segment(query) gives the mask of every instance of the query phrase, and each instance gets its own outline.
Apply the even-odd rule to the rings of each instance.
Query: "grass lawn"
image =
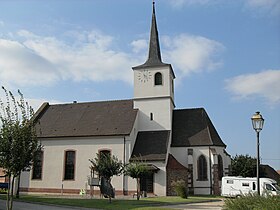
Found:
[[[79,207],[83,207],[100,209],[111,210],[166,210],[171,208],[162,208],[159,206],[168,205],[172,205],[182,203],[189,203],[205,201],[216,199],[218,198],[213,197],[197,197],[199,196],[190,197],[187,199],[183,199],[179,197],[163,197],[145,198],[138,200],[140,201],[129,199],[112,199],[112,203],[109,203],[108,199],[104,199],[94,198],[93,199],[69,198],[57,197],[55,198],[47,196],[38,196],[22,195],[19,200],[21,201],[38,203],[46,203],[50,204],[63,205]],[[1,195],[0,198],[5,199],[5,195]]]

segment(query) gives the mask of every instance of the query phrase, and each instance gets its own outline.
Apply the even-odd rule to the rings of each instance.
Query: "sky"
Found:
[[[156,14],[163,62],[172,64],[176,76],[175,85],[175,99],[176,109],[191,108],[205,108],[220,136],[227,146],[227,150],[232,156],[246,154],[256,158],[256,134],[252,127],[251,118],[256,111],[260,111],[265,120],[264,127],[260,134],[260,155],[262,164],[269,164],[276,169],[280,170],[280,1],[276,0],[156,0]],[[0,84],[15,93],[19,88],[26,100],[36,109],[44,102],[54,103],[63,103],[128,99],[133,98],[133,72],[131,67],[144,63],[147,59],[149,35],[152,10],[152,0],[120,0],[116,1],[102,0],[0,0]]]

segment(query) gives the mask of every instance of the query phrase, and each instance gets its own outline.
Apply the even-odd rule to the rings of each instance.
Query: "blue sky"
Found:
[[[260,135],[260,150],[262,163],[271,165],[280,170],[280,2],[275,0],[159,0],[156,3],[156,13],[163,61],[172,64],[176,77],[175,96],[176,108],[204,107],[223,140],[227,145],[227,150],[231,155],[242,154],[256,155],[256,135],[252,127],[250,118],[256,111],[260,111],[265,119],[264,128]],[[0,5],[0,84],[13,91],[20,89],[35,109],[43,102],[57,103],[109,100],[133,98],[132,67],[142,63],[146,60],[151,18],[152,0],[120,0],[116,1],[102,0],[57,0],[41,1],[1,0]]]

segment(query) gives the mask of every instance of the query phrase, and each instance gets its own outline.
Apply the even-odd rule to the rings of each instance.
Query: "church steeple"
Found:
[[[148,58],[146,62],[146,63],[153,64],[158,64],[162,63],[161,56],[159,41],[157,26],[155,11],[155,2],[153,2],[152,20],[151,25],[150,36],[149,49],[149,53]]]
[[[150,32],[149,51],[148,57],[145,63],[139,66],[132,68],[145,67],[149,67],[158,66],[169,65],[164,63],[163,64],[161,57],[161,53],[160,49],[159,38],[158,34],[156,18],[155,9],[155,3],[153,0],[152,15],[152,19]]]

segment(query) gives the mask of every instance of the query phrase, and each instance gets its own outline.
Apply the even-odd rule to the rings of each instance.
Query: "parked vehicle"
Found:
[[[243,177],[227,176],[222,178],[221,195],[227,197],[240,197],[241,195],[245,195],[251,193],[256,193],[257,191],[257,178],[253,177]],[[280,195],[280,188],[275,180],[268,178],[260,178],[260,194],[263,195],[271,194],[272,195]]]

